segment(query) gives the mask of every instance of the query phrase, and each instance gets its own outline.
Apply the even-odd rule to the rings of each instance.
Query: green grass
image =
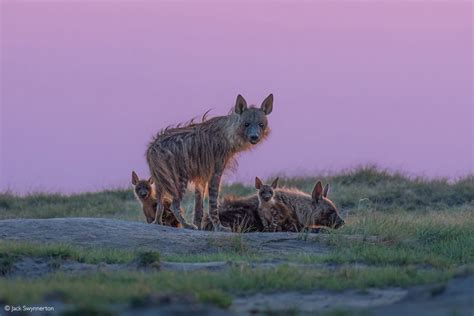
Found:
[[[132,190],[117,189],[119,190],[97,192],[95,193],[85,193],[74,195],[36,193],[21,197],[8,193],[0,193],[0,219],[17,218],[43,218],[66,217],[104,217],[125,219],[132,220],[142,220],[142,215],[138,203],[135,201]]]
[[[8,253],[0,253],[0,277],[6,275],[11,269],[14,263],[17,258],[15,255]]]
[[[474,244],[474,213],[468,210],[455,209],[450,211],[408,212],[395,211],[391,212],[365,211],[349,216],[345,228],[322,235],[320,239],[332,247],[329,253],[320,255],[280,256],[279,260],[300,263],[327,263],[331,266],[314,269],[303,269],[289,264],[267,269],[252,269],[246,265],[239,265],[224,272],[193,272],[183,273],[163,271],[99,273],[77,276],[54,274],[32,280],[0,278],[0,299],[12,304],[39,301],[49,293],[63,293],[66,301],[83,307],[128,302],[132,304],[150,295],[181,295],[190,296],[201,302],[206,302],[228,308],[234,295],[283,291],[305,291],[320,289],[339,291],[350,288],[361,289],[391,287],[408,287],[414,285],[445,282],[456,274],[461,267],[467,267],[467,273],[474,273],[474,259],[472,251]],[[40,256],[94,263],[104,262],[115,263],[126,263],[138,260],[145,267],[164,261],[185,262],[226,261],[237,262],[249,262],[262,261],[270,258],[246,249],[242,234],[224,242],[236,245],[227,252],[206,255],[202,254],[161,256],[156,252],[116,251],[101,249],[92,250],[63,245],[41,245],[13,242],[0,242],[0,258],[8,257],[7,264],[12,264],[12,259],[21,255]],[[300,242],[315,242],[308,239]],[[364,265],[350,265],[360,262]]]
[[[108,263],[127,263],[135,259],[138,253],[107,248],[93,249],[88,249],[61,244],[40,244],[20,242],[4,241],[0,240],[0,259],[3,256],[8,256],[11,258],[18,258],[19,256],[42,257],[48,257],[54,259],[73,260],[78,262],[95,264],[103,262]]]
[[[0,270],[5,272],[10,268],[12,264],[22,256],[48,258],[62,260],[70,260],[84,263],[97,264],[101,263],[116,264],[122,264],[135,262],[140,266],[145,267],[162,262],[178,262],[182,263],[201,262],[223,261],[230,262],[258,262],[268,258],[253,252],[246,252],[242,253],[238,248],[232,248],[228,251],[206,254],[167,255],[162,257],[158,251],[147,251],[139,250],[131,251],[106,248],[86,248],[62,244],[39,244],[28,242],[6,241],[0,240]],[[224,242],[234,243],[234,237],[229,241],[225,240]],[[237,237],[235,239],[241,239]]]
[[[231,295],[261,293],[270,293],[276,291],[307,291],[311,289],[323,289],[339,291],[348,288],[354,288],[363,289],[371,287],[385,287],[389,286],[404,287],[416,284],[421,284],[445,281],[452,276],[453,271],[432,271],[420,270],[415,267],[375,267],[355,268],[345,267],[334,270],[330,269],[304,270],[284,265],[273,269],[232,268],[225,273],[213,272],[193,272],[183,273],[163,271],[159,272],[141,272],[99,273],[77,276],[70,276],[62,274],[55,274],[39,279],[28,280],[18,279],[0,279],[0,297],[10,304],[21,304],[38,302],[49,293],[63,293],[66,302],[82,305],[80,303],[98,304],[130,302],[138,298],[153,294],[191,295],[200,301],[211,302],[221,307],[226,307],[231,303]]]
[[[156,252],[131,251],[108,249],[87,249],[65,245],[41,245],[29,243],[0,241],[0,299],[11,304],[40,302],[48,293],[61,293],[66,302],[82,307],[79,311],[94,310],[113,303],[132,304],[142,302],[150,295],[181,295],[227,308],[235,295],[281,291],[306,291],[321,289],[338,291],[351,288],[363,290],[372,287],[407,287],[420,284],[439,283],[441,289],[444,282],[463,269],[469,273],[474,272],[474,176],[465,177],[451,184],[447,180],[414,178],[398,173],[392,173],[372,167],[366,167],[338,174],[312,178],[280,178],[283,185],[297,187],[310,193],[317,178],[332,184],[330,195],[338,207],[344,211],[346,224],[342,229],[321,234],[318,241],[314,241],[302,232],[299,243],[324,242],[329,246],[330,252],[317,255],[281,255],[269,257],[249,248],[241,234],[224,239],[211,236],[208,242],[210,247],[222,247],[229,250],[220,253],[206,254],[162,255]],[[101,217],[145,221],[131,190],[115,190],[66,196],[62,195],[36,194],[21,197],[6,193],[0,194],[0,219],[16,218],[85,217]],[[191,272],[185,273],[155,270],[67,275],[56,273],[35,279],[8,279],[1,276],[8,273],[15,261],[23,256],[51,258],[53,264],[65,259],[88,263],[134,263],[142,267],[159,267],[161,262],[200,262],[221,261],[241,263],[277,260],[303,264],[324,264],[316,269],[286,265],[265,269],[253,269],[247,264],[237,264],[227,270],[212,272]],[[251,186],[235,184],[221,188],[223,194],[245,195],[255,192]],[[192,210],[192,194],[188,193],[182,203],[187,210]],[[345,311],[334,311],[334,315],[344,315]]]
[[[297,260],[309,263],[323,262],[330,263],[361,263],[380,266],[391,265],[420,265],[442,269],[465,265],[474,264],[474,212],[470,210],[452,210],[448,211],[412,212],[395,212],[391,213],[375,212],[361,212],[346,219],[347,225],[342,229],[335,231],[331,231],[327,242],[332,246],[333,251],[326,255],[314,256],[307,256],[303,255],[293,260]],[[347,234],[360,237],[355,239],[347,238]]]
[[[260,254],[252,252],[246,253],[240,253],[232,251],[228,251],[224,252],[221,252],[209,254],[200,254],[178,255],[171,255],[163,256],[163,261],[172,262],[188,263],[195,262],[214,262],[218,261],[231,262],[260,262],[268,259],[269,258]],[[284,256],[280,256],[279,258],[284,258]]]
[[[137,253],[137,257],[138,265],[141,267],[152,267],[159,268],[160,262],[160,256],[159,252],[155,251],[145,251]]]
[[[466,176],[451,184],[445,179],[433,179],[415,178],[399,173],[382,170],[372,166],[366,166],[332,175],[310,177],[290,178],[280,177],[280,184],[285,186],[296,187],[306,192],[310,193],[317,179],[331,184],[330,196],[341,210],[374,210],[386,211],[401,210],[410,211],[441,210],[457,207],[474,206],[474,175]],[[70,195],[34,193],[21,197],[8,193],[0,193],[0,219],[17,218],[89,217],[103,217],[144,221],[139,204],[134,200],[132,188]],[[240,184],[222,186],[222,196],[229,194],[241,196],[254,193],[255,189],[251,186],[247,186]],[[183,201],[184,208],[189,212],[193,209],[192,193],[188,191]]]

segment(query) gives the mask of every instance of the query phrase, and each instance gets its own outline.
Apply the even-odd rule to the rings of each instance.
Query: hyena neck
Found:
[[[267,209],[273,207],[275,203],[275,199],[273,197],[268,201],[263,201],[263,200],[259,198],[259,208],[263,209]]]

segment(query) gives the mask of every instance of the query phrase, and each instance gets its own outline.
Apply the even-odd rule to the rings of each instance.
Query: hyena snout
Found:
[[[244,128],[245,126],[245,135],[247,139],[250,143],[254,145],[260,142],[262,139],[265,132],[265,128],[266,124],[264,120],[266,119],[262,117],[262,122],[249,122],[245,123]]]
[[[144,189],[139,189],[141,190],[138,190],[137,194],[140,196],[138,197],[145,198],[147,197],[149,192],[147,191],[149,190]]]
[[[262,200],[266,202],[270,201],[273,195],[270,193],[263,193],[260,195]]]
[[[261,135],[260,131],[255,130],[251,130],[248,134],[248,139],[250,143],[254,145],[258,143],[260,141],[261,137]]]
[[[339,228],[345,224],[344,220],[337,214],[332,214],[330,218],[331,226],[336,229]]]

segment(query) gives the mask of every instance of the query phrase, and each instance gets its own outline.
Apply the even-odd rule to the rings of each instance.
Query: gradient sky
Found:
[[[253,151],[240,155],[238,171],[225,177],[225,181],[248,181],[256,175],[269,176],[277,173],[307,175],[323,171],[335,171],[366,163],[376,163],[383,167],[402,170],[415,175],[457,177],[474,171],[473,148],[473,47],[472,3],[468,1],[380,1],[274,2],[268,1],[226,2],[92,1],[23,1],[1,0],[1,142],[0,189],[23,193],[33,191],[79,192],[128,185],[132,168],[142,175],[148,174],[144,153],[151,136],[164,126],[185,121],[212,108],[211,115],[224,115],[233,105],[239,92],[251,103],[260,103],[271,92],[275,94],[274,111],[269,117],[272,133],[268,140]]]

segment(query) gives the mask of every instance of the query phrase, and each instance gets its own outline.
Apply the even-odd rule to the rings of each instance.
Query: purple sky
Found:
[[[43,191],[73,192],[128,185],[131,169],[142,175],[148,174],[144,153],[152,134],[165,126],[187,120],[212,108],[212,115],[226,114],[239,92],[251,103],[260,103],[271,92],[275,94],[274,111],[269,117],[272,133],[268,140],[253,151],[241,155],[237,172],[226,177],[226,181],[248,181],[256,175],[267,176],[278,173],[308,175],[318,171],[335,171],[364,163],[373,163],[417,175],[457,177],[474,171],[473,149],[472,2],[390,1],[273,2],[269,1],[180,3],[149,1],[67,1],[61,2],[1,0],[1,159],[0,190],[10,189],[16,192]]]

